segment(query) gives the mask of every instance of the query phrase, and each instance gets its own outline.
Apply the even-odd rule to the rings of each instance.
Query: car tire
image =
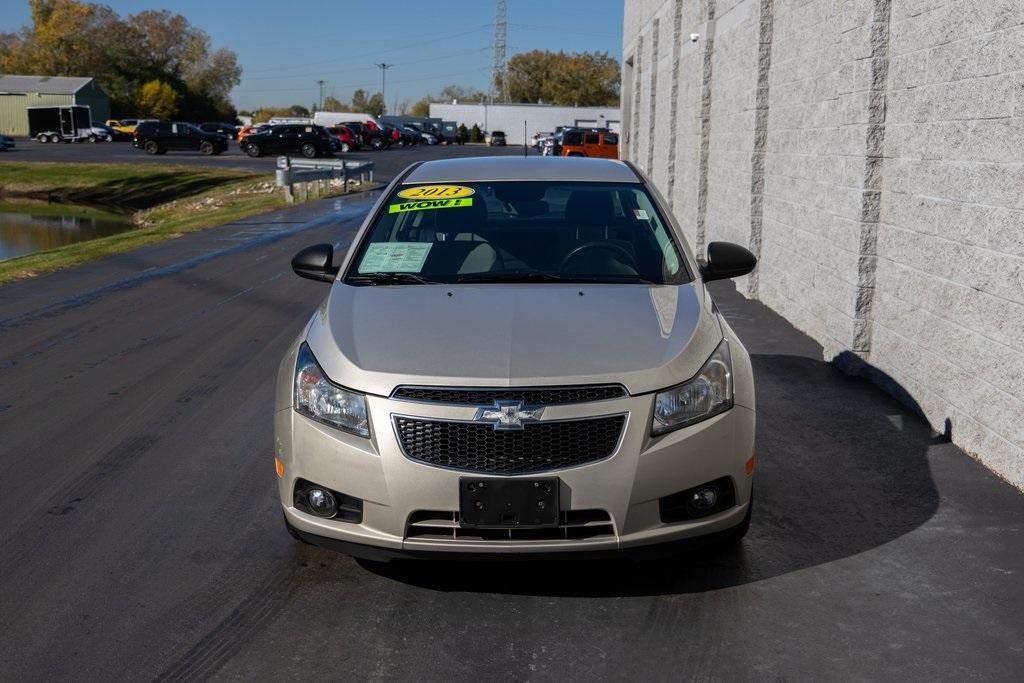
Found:
[[[57,134],[51,134],[50,137],[50,142],[53,143],[57,143],[61,142],[61,137]]]
[[[114,140],[113,136],[111,135],[107,135],[104,139],[105,142],[113,142]]]
[[[301,146],[300,151],[303,157],[310,159],[318,157],[318,152],[315,146],[311,143],[305,143]]]
[[[248,156],[254,158],[262,156],[262,151],[257,143],[251,143],[245,146],[245,151]]]
[[[340,151],[343,153],[348,153],[351,149],[349,143],[345,142],[343,142],[340,147]]]
[[[92,144],[94,144],[98,142],[98,137],[94,134],[92,134],[88,136],[87,141]]]
[[[214,152],[214,148],[213,144],[207,141],[205,141],[200,144],[199,149],[199,153],[205,156],[211,156]]]
[[[143,148],[146,153],[151,155],[155,155],[160,153],[160,148],[158,144],[154,141],[150,140],[144,144]]]
[[[38,143],[45,144],[49,142],[49,139],[47,135],[41,133],[36,136],[36,140]]]
[[[370,144],[371,148],[375,151],[379,151],[383,149],[384,145],[383,141],[379,138],[373,138]]]

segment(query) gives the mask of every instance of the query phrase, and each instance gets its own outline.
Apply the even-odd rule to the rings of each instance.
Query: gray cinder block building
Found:
[[[822,344],[825,356],[849,371],[864,373],[922,412],[934,427],[1018,487],[1024,487],[1024,0],[625,0],[622,155],[652,175],[698,248],[718,239],[747,245],[760,257],[760,269],[737,285],[743,294],[763,301]]]

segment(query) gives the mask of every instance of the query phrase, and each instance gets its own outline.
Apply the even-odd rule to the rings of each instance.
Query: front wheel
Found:
[[[88,136],[88,141],[89,143],[94,144],[98,141],[98,137],[94,134],[92,134]]]
[[[213,146],[209,141],[205,141],[200,144],[199,149],[200,153],[205,156],[209,156],[213,154],[214,150]]]
[[[343,153],[347,153],[350,152],[350,147],[349,143],[345,142],[343,142],[340,147],[340,151]]]
[[[248,156],[254,158],[262,156],[262,151],[258,144],[253,143],[246,146],[245,151]]]
[[[300,151],[303,157],[310,159],[317,157],[317,151],[316,146],[310,143],[306,143],[301,146]]]
[[[160,151],[159,145],[154,141],[147,141],[144,145],[143,149],[147,154],[154,155],[158,154]]]
[[[384,145],[383,141],[379,138],[374,138],[371,142],[371,148],[376,151],[383,149]]]

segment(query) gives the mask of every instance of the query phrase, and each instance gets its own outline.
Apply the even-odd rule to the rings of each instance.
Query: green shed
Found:
[[[84,105],[90,107],[92,120],[102,122],[110,117],[110,104],[108,96],[92,77],[73,77],[14,75],[0,75],[0,133],[19,136],[28,135],[27,107],[54,105]]]

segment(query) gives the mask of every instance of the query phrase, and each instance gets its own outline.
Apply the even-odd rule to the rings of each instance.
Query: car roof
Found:
[[[403,180],[404,184],[431,182],[518,181],[619,182],[628,183],[640,183],[640,179],[631,167],[619,160],[578,157],[531,157],[491,156],[427,161],[415,167]]]

